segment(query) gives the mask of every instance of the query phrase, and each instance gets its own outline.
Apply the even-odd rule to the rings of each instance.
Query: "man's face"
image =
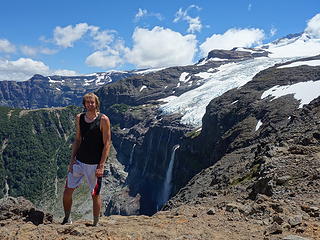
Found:
[[[86,99],[85,102],[85,108],[89,111],[91,111],[96,110],[96,106],[97,108],[95,100],[93,97],[90,97]]]

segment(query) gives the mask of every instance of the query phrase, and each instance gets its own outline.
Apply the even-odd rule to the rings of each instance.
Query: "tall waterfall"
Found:
[[[168,201],[171,193],[172,183],[172,176],[174,163],[175,155],[176,150],[181,146],[179,145],[175,145],[172,150],[171,156],[168,168],[166,174],[164,182],[163,187],[162,193],[160,198],[159,205],[162,206]]]
[[[129,161],[129,166],[131,166],[133,160],[133,156],[136,144],[133,144],[132,151],[131,149]]]
[[[7,182],[7,179],[5,179],[5,192],[4,197],[7,198],[9,197],[9,186]]]

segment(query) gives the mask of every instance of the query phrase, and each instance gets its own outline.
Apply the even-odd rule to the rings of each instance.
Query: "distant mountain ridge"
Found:
[[[111,71],[109,72],[104,72],[78,76],[44,76],[37,74],[27,81],[18,82],[20,81],[0,81],[0,106],[4,106],[29,109],[52,107],[59,107],[73,105],[81,106],[81,98],[85,93],[94,91],[105,84],[108,84],[135,74],[131,72]]]

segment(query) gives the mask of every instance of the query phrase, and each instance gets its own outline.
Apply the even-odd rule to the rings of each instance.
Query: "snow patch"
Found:
[[[277,68],[287,68],[300,66],[304,65],[313,66],[320,66],[320,60],[311,60],[307,61],[300,61],[291,63],[291,64],[280,66]]]
[[[256,131],[261,127],[263,123],[262,124],[261,120],[259,120],[255,128],[255,132]]]
[[[290,94],[293,94],[295,99],[299,100],[300,102],[299,108],[302,108],[303,105],[308,104],[313,100],[318,97],[320,96],[320,80],[316,80],[318,81],[314,81],[300,82],[295,84],[282,86],[277,85],[264,92],[261,97],[261,99],[263,99],[269,96],[273,97],[272,98],[271,101],[283,96]]]
[[[145,74],[153,72],[156,72],[164,69],[166,68],[156,68],[152,69],[148,69],[134,72],[137,74]]]
[[[190,75],[187,79],[187,76],[190,74],[186,72],[184,72],[182,73],[181,74],[179,78],[179,81],[182,82],[188,82],[191,78],[191,77]]]
[[[139,91],[141,92],[143,90],[147,88],[147,86],[143,85],[140,89]]]
[[[266,50],[270,52],[269,57],[277,58],[282,57],[303,57],[314,56],[320,54],[320,39],[311,38],[305,33],[304,33],[299,37],[298,37],[291,39],[281,39],[279,42],[275,43],[271,43],[265,46],[269,47]]]
[[[211,78],[210,77],[214,74],[213,73],[205,72],[201,72],[194,75],[197,76],[203,79]]]
[[[61,81],[53,80],[48,76],[47,78],[49,79],[49,83],[60,83],[65,81]]]

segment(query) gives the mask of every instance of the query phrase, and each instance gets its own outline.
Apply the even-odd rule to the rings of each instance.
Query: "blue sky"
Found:
[[[206,0],[186,0],[136,1],[78,0],[57,0],[53,1],[33,0],[11,0],[1,2],[0,27],[0,80],[26,80],[34,74],[50,75],[57,74],[63,75],[78,74],[86,74],[113,69],[124,70],[153,67],[161,67],[190,64],[196,62],[210,50],[214,48],[230,49],[234,47],[251,47],[272,41],[291,33],[303,32],[306,28],[309,20],[320,14],[320,7],[319,0],[270,0],[266,1],[258,0],[226,0],[222,1]]]

